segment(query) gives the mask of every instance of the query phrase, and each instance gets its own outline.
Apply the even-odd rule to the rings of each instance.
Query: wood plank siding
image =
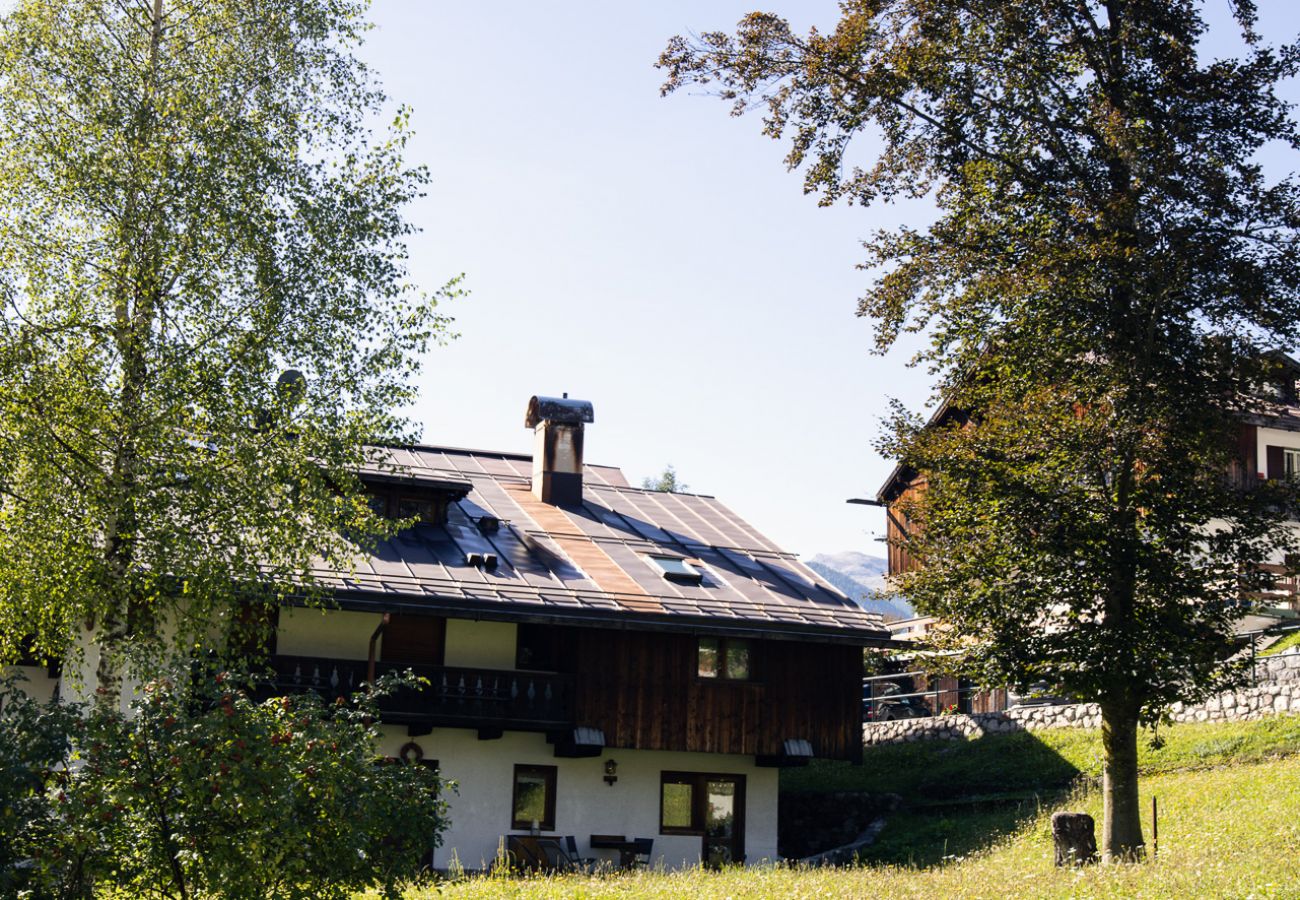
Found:
[[[811,740],[817,757],[858,761],[861,753],[860,720],[861,649],[857,647],[786,641],[752,641],[755,677],[750,682],[697,678],[697,637],[690,635],[579,628],[576,643],[576,723],[602,729],[608,747],[763,755],[778,755],[786,738]]]
[[[926,480],[918,475],[911,481],[892,499],[888,503],[886,521],[887,526],[888,574],[894,576],[920,568],[903,543],[917,526],[908,517],[906,511],[911,503],[918,501],[926,490]]]

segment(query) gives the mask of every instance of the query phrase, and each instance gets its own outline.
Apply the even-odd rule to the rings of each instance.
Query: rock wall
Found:
[[[1100,728],[1100,713],[1096,704],[1020,706],[1001,712],[909,719],[863,724],[863,739],[866,746],[918,740],[966,738],[986,734],[1065,727]],[[1300,713],[1300,652],[1293,652],[1258,660],[1258,684],[1213,697],[1200,704],[1174,704],[1169,711],[1173,722],[1198,722],[1255,719],[1277,713]]]

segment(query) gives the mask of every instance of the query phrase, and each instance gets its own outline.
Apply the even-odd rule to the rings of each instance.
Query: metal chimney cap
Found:
[[[594,410],[591,402],[564,397],[559,398],[540,396],[533,396],[529,402],[525,424],[527,428],[532,428],[542,421],[570,424],[594,423]]]

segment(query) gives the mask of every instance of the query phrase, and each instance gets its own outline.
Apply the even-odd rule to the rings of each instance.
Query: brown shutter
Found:
[[[1253,478],[1260,470],[1256,459],[1257,451],[1257,428],[1252,425],[1242,425],[1239,431],[1237,457],[1247,478]]]
[[[1285,473],[1283,453],[1283,447],[1268,446],[1266,449],[1267,453],[1267,478],[1272,479],[1281,480],[1285,479]]]
[[[441,665],[444,657],[445,619],[439,617],[393,614],[382,636],[381,659],[386,662],[432,665]]]

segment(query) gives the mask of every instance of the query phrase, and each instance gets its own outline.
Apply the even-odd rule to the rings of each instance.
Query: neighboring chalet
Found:
[[[1300,480],[1300,362],[1281,352],[1270,355],[1277,364],[1277,378],[1262,389],[1260,398],[1268,411],[1242,412],[1239,428],[1237,456],[1227,476],[1244,488],[1262,480]],[[926,491],[925,474],[901,464],[895,467],[876,495],[876,504],[885,507],[889,578],[915,569],[917,565],[903,543],[913,526],[904,511],[909,501]],[[1276,559],[1265,567],[1278,575],[1274,590],[1257,596],[1258,613],[1246,616],[1239,628],[1248,632],[1300,614],[1300,581],[1283,559]],[[935,411],[928,424],[933,427],[964,421],[966,414],[944,403]],[[920,636],[935,623],[929,617],[897,624],[911,629],[911,634],[903,633],[902,628],[894,629],[895,637],[908,639]]]
[[[583,428],[594,419],[590,402],[534,397],[527,408],[526,426],[536,431],[534,456],[423,446],[386,449],[362,477],[379,512],[421,520],[359,561],[354,574],[316,573],[335,593],[337,609],[284,608],[279,614],[272,659],[279,689],[346,693],[375,673],[412,668],[431,684],[384,700],[382,754],[435,766],[458,787],[448,794],[451,825],[433,859],[435,868],[489,866],[511,835],[574,836],[578,855],[617,861],[652,839],[649,863],[670,866],[777,859],[777,771],[813,758],[861,761],[860,696],[864,647],[889,641],[879,617],[867,613],[712,497],[631,487],[618,468],[583,464]]]

